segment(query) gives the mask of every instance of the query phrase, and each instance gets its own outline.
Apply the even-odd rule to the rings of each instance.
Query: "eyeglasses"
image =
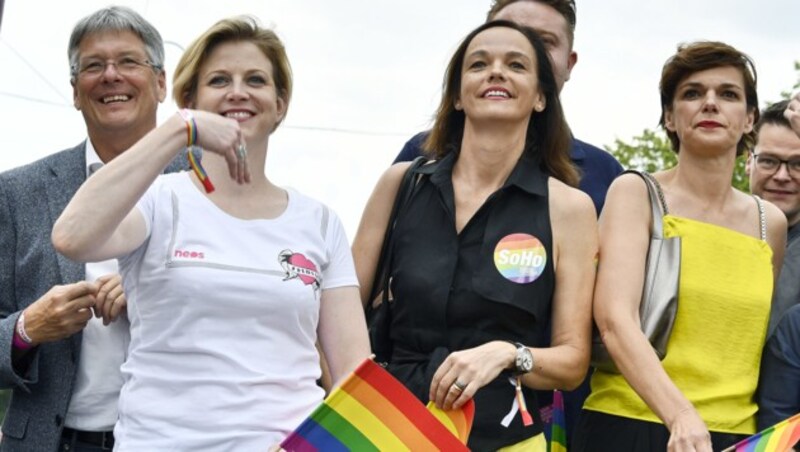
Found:
[[[788,173],[794,178],[800,179],[800,158],[797,158],[789,160],[783,160],[771,155],[758,154],[754,153],[753,154],[756,164],[759,170],[773,174],[778,171],[781,165],[786,164]]]
[[[127,57],[121,57],[115,60],[89,59],[81,63],[77,68],[77,72],[80,76],[87,77],[96,77],[103,73],[108,65],[113,65],[118,73],[124,76],[136,75],[140,70],[146,67],[150,67],[156,70],[160,70],[162,66],[154,64],[147,60],[139,60],[135,58],[126,56]]]

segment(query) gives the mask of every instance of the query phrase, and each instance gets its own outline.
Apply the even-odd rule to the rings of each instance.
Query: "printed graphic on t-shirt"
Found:
[[[494,256],[494,262],[499,273],[509,281],[520,284],[525,284],[535,281],[543,272],[547,259],[547,251],[540,241],[533,235],[522,233],[515,233],[503,237],[495,247]]]
[[[173,258],[178,258],[204,260],[205,256],[203,251],[175,249],[173,253]]]
[[[321,281],[321,277],[314,262],[307,258],[302,253],[295,253],[288,249],[279,253],[278,259],[286,274],[283,281],[298,279],[306,285],[311,285],[315,291],[320,288]]]

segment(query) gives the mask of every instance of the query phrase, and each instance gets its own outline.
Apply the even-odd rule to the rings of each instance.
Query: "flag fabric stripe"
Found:
[[[438,422],[427,422],[424,428],[420,422],[431,418],[431,413],[398,381],[371,360],[358,367],[354,373],[371,386],[386,396],[388,400],[400,410],[407,414],[408,418],[414,422],[427,437],[439,447],[444,450],[466,450],[464,445],[445,426]]]
[[[756,444],[762,444],[764,450],[778,450],[776,451],[784,450],[788,450],[787,444],[781,444],[784,443],[788,443],[788,438],[782,435],[774,434],[770,434],[766,442],[760,441]]]
[[[553,440],[551,442],[549,452],[568,452],[564,444],[560,442]],[[564,430],[559,426],[553,425],[552,429],[553,435],[559,434],[562,438],[566,437]]]
[[[794,426],[785,426],[778,435],[778,429],[776,428],[764,450],[769,451],[773,450],[777,451],[786,451],[791,449],[800,439],[800,422],[796,422]]]
[[[294,433],[292,433],[284,442],[283,449],[293,452],[318,452],[319,449],[315,447],[308,441],[303,437]],[[319,429],[323,431],[325,429]]]
[[[793,446],[799,442],[800,442],[800,425],[795,425],[794,429],[789,436],[789,440],[784,445],[788,448]]]
[[[563,398],[563,394],[558,390],[554,390],[553,396],[552,413],[552,419],[550,429],[550,441],[548,449],[551,452],[567,452],[566,442],[567,432],[566,433],[565,411]]]
[[[793,425],[787,428],[787,432],[783,435],[785,439],[784,446],[787,450],[792,447],[800,441],[800,415],[796,415],[789,419],[793,419]]]
[[[454,435],[458,438],[461,443],[466,444],[470,433],[472,420],[474,417],[474,402],[470,400],[457,410],[444,410],[439,408],[432,402],[428,402],[426,409],[435,417]]]
[[[405,414],[387,400],[383,395],[370,385],[362,380],[357,374],[341,386],[344,390],[382,421],[410,450],[434,450],[435,446],[417,427]]]
[[[766,429],[746,439],[727,449],[726,451],[747,452],[784,452],[791,449],[800,439],[800,413],[797,414]]]
[[[332,394],[328,404],[336,407],[336,412],[349,422],[353,427],[359,431],[373,444],[380,444],[382,449],[389,450],[408,450],[402,442],[382,421],[375,412],[370,416],[363,416],[362,414],[369,411],[346,391],[342,390]]]
[[[377,451],[379,450],[366,436],[335,410],[326,404],[322,404],[310,417],[340,441],[343,445],[349,449],[354,449],[366,451]]]
[[[290,437],[292,441],[290,448],[285,446],[285,449],[298,452],[339,451],[348,451],[347,447],[310,417]]]
[[[449,430],[463,443],[466,444],[468,439],[470,429],[471,429],[468,419],[472,419],[474,415],[474,403],[469,402],[462,406],[461,410],[444,410],[437,408],[433,402],[429,402],[426,408]]]
[[[467,432],[468,428],[466,420],[459,412],[455,412],[451,410],[452,411],[445,411],[449,419],[455,424],[456,432],[458,432],[457,436],[465,442],[466,442],[467,438],[461,438],[462,432]]]
[[[452,432],[457,432],[459,431],[454,419],[448,416],[446,411],[442,410],[434,409],[435,405],[433,402],[429,402],[427,407],[436,418],[447,428]]]
[[[465,444],[471,428],[474,415],[474,403],[470,400],[461,409],[442,414],[435,406],[428,410],[398,381],[379,365],[368,358],[339,386],[322,403],[281,445],[287,451],[307,452],[351,450],[366,451],[391,450],[440,450],[460,452],[469,452]],[[445,427],[439,417],[452,427],[452,431]]]

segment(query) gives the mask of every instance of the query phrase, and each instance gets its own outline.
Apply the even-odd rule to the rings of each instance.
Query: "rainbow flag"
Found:
[[[792,450],[792,448],[800,439],[800,413],[797,414],[766,429],[728,448],[723,452],[784,452]]]
[[[466,444],[474,415],[474,403],[470,401],[458,410],[442,411],[429,404],[429,410],[398,381],[379,365],[367,358],[340,387],[333,391],[313,413],[291,434],[282,442],[281,447],[289,452],[334,451],[425,450],[468,451]]]
[[[550,440],[548,450],[551,452],[567,452],[566,429],[565,411],[562,391],[555,390],[553,396],[553,409]]]

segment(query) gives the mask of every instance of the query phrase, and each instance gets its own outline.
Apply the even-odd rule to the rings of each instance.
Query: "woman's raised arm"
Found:
[[[105,166],[83,184],[54,225],[52,240],[57,251],[73,260],[82,261],[98,261],[120,256],[138,247],[146,237],[144,218],[132,208],[156,178],[187,144],[187,124],[177,113],[160,126],[150,132],[132,147]],[[209,112],[195,111],[193,115],[197,130],[198,144],[206,150],[233,157],[235,167],[235,148],[242,139],[238,122]]]

